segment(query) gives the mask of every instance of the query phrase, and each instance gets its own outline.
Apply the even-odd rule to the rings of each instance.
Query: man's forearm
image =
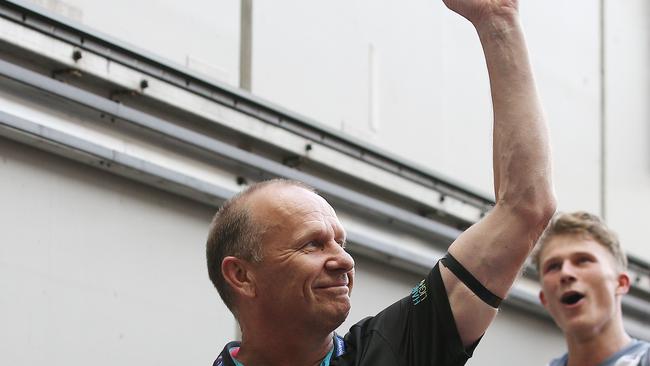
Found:
[[[475,24],[485,54],[491,85],[494,116],[494,139],[493,154],[495,193],[497,203],[524,210],[533,210],[533,215],[538,206],[544,206],[549,197],[552,197],[551,186],[550,158],[547,129],[537,93],[518,14],[514,11],[505,11]]]
[[[512,284],[520,268],[555,209],[551,180],[551,166],[547,127],[537,93],[523,34],[516,9],[508,9],[485,18],[474,24],[479,35],[487,62],[494,112],[493,143],[493,157],[496,206],[487,221],[491,222],[488,235],[493,239],[477,247],[470,245],[462,249],[472,249],[476,259],[472,260],[478,276],[497,294],[504,295]]]

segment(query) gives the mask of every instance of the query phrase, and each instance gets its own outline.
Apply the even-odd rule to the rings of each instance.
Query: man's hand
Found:
[[[469,20],[476,28],[494,15],[504,15],[516,13],[518,10],[518,0],[443,0],[446,6],[450,9]]]

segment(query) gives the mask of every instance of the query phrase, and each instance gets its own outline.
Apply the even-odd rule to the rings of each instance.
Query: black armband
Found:
[[[441,260],[442,264],[447,268],[466,286],[477,296],[484,302],[494,308],[498,308],[503,298],[498,297],[485,287],[468,271],[449,253],[447,253]]]

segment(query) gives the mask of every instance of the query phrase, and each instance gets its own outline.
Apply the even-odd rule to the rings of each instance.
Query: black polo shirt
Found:
[[[352,326],[344,338],[343,344],[336,349],[329,365],[334,366],[422,366],[426,365],[441,366],[464,365],[471,356],[474,348],[478,342],[468,349],[464,348],[456,327],[437,263],[427,277],[414,287],[410,295],[400,300],[373,317],[369,317]],[[231,342],[224,349],[213,365],[234,366],[227,348],[238,345]]]

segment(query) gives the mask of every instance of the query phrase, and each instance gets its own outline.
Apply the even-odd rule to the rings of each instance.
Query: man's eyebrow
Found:
[[[343,226],[339,224],[337,225],[333,225],[332,228],[334,233],[334,237],[338,239],[340,239],[344,241],[347,241],[347,233]]]
[[[586,255],[591,257],[595,257],[595,255],[589,251],[585,251],[581,250],[582,251],[576,251],[570,253],[566,256],[570,258],[578,256],[582,256]],[[540,267],[547,263],[555,260],[559,260],[562,256],[560,255],[556,255],[547,258],[540,262]]]
[[[323,229],[315,226],[311,226],[313,227],[308,227],[300,230],[300,231],[295,234],[294,240],[298,242],[301,242],[308,239],[313,237],[320,236]]]
[[[557,261],[560,257],[561,256],[551,256],[553,257],[549,257],[540,262],[540,268],[542,268],[547,264],[553,261]]]
[[[593,256],[593,254],[591,252],[587,251],[579,251],[571,253],[572,256],[579,255],[588,255]]]

